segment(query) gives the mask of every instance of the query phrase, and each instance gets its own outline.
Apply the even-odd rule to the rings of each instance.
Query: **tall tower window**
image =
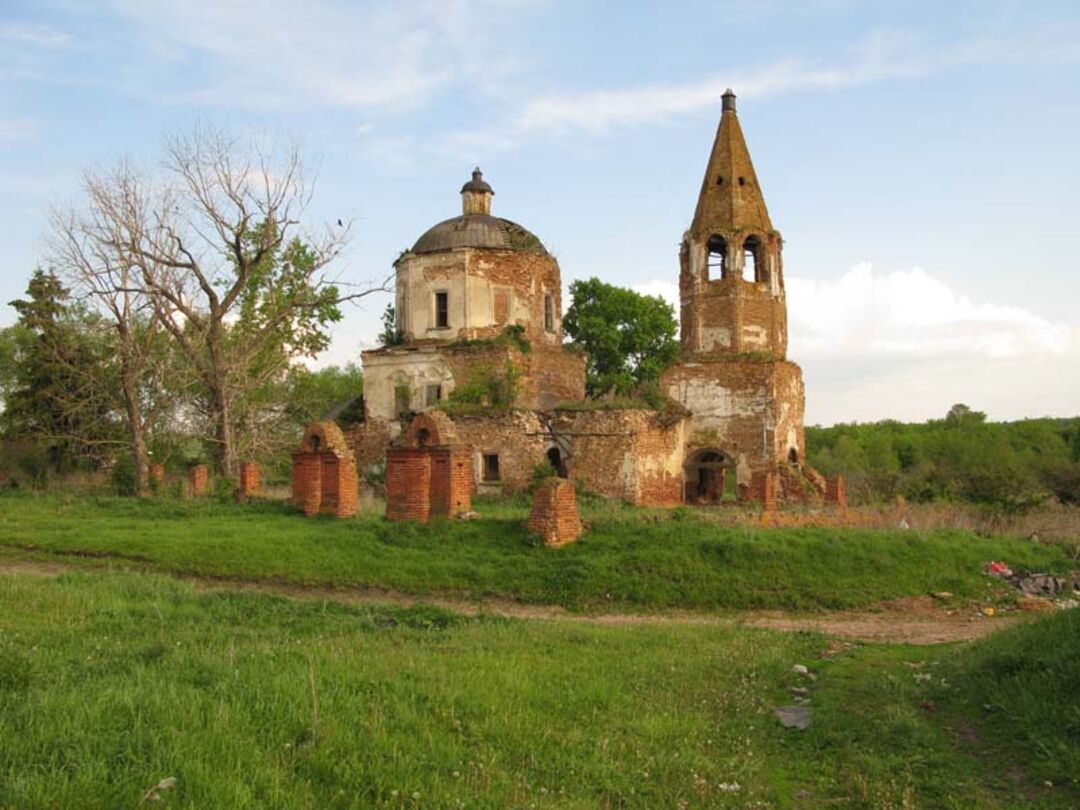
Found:
[[[767,276],[762,249],[761,240],[755,235],[749,235],[743,243],[743,278],[757,282],[767,281]]]
[[[555,332],[554,317],[554,303],[552,293],[546,293],[544,297],[544,323],[546,332]]]
[[[709,237],[707,245],[707,280],[724,278],[727,274],[727,244],[725,239],[717,234]]]
[[[449,296],[448,292],[435,292],[435,328],[449,328]]]

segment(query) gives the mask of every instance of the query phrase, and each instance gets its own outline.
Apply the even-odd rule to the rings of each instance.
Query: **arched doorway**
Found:
[[[708,448],[695,452],[684,465],[684,499],[686,503],[701,505],[716,505],[722,502],[728,494],[734,495],[735,475],[735,459],[718,449]]]
[[[553,446],[547,450],[546,457],[548,462],[560,478],[568,478],[567,468],[559,448]]]

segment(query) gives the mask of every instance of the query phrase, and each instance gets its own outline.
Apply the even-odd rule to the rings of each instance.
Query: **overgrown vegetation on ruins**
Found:
[[[913,501],[965,501],[1013,510],[1026,510],[1052,499],[1065,504],[1080,504],[1080,419],[1034,419],[999,423],[987,422],[985,414],[956,404],[943,419],[916,424],[885,421],[869,424],[806,428],[807,463],[827,475],[844,475],[849,495],[863,502],[883,501],[899,495]]]

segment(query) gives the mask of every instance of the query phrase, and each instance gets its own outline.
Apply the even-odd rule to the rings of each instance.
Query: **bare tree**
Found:
[[[237,410],[249,405],[261,387],[284,374],[290,361],[300,356],[313,356],[328,345],[327,325],[341,318],[339,305],[387,288],[387,281],[360,286],[347,293],[325,272],[347,243],[350,226],[324,227],[317,233],[301,230],[301,219],[311,199],[312,188],[296,145],[282,150],[264,147],[256,138],[240,139],[219,130],[197,129],[170,140],[164,154],[165,182],[150,196],[133,173],[116,173],[94,187],[93,200],[112,229],[109,245],[135,272],[130,288],[151,305],[157,322],[174,338],[202,386],[220,473],[234,474],[238,463],[236,430],[251,419]]]
[[[49,260],[53,268],[70,286],[72,294],[86,302],[100,315],[112,334],[109,345],[115,353],[111,360],[117,365],[119,402],[114,404],[123,417],[136,471],[136,493],[145,495],[149,490],[149,453],[146,416],[148,375],[153,374],[154,346],[162,325],[151,298],[141,289],[139,267],[133,264],[127,247],[128,219],[133,216],[145,217],[150,209],[150,194],[135,173],[124,163],[112,173],[104,176],[88,173],[83,178],[86,207],[54,207],[50,216]],[[102,369],[83,369],[81,373],[108,399],[113,393],[107,386]]]

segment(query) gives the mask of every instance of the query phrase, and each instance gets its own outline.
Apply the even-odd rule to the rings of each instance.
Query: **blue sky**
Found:
[[[84,2],[0,0],[0,238],[5,248],[0,302],[17,297],[42,253],[48,207],[77,200],[80,172],[125,157],[152,169],[165,137],[198,121],[297,135],[319,175],[310,222],[355,217],[355,238],[337,272],[355,282],[385,276],[395,256],[431,224],[459,212],[458,189],[478,162],[496,191],[495,212],[535,231],[560,260],[564,281],[591,276],[671,297],[676,289],[678,242],[691,217],[725,88],[731,85],[774,224],[784,235],[792,358],[805,368],[808,423],[939,416],[960,400],[999,419],[1080,413],[1080,6],[1074,2],[858,2],[847,0],[728,2],[605,3],[564,0],[447,0],[383,3],[261,0]],[[384,298],[348,312],[322,362],[347,362],[373,341]],[[1,308],[0,326],[15,320],[13,310]]]

